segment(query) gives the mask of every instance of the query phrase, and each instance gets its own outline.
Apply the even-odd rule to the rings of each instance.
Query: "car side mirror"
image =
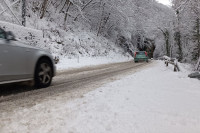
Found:
[[[6,34],[6,38],[9,42],[11,40],[16,41],[16,39],[14,35],[11,31],[8,31]]]

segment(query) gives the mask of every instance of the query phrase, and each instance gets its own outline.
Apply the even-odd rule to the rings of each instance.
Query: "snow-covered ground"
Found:
[[[200,127],[200,81],[196,79],[191,79],[187,77],[188,72],[182,66],[183,72],[175,73],[172,67],[165,67],[164,63],[158,60],[152,67],[138,72],[121,79],[105,85],[90,92],[78,99],[67,100],[64,93],[52,98],[51,100],[47,100],[29,108],[17,108],[12,114],[1,119],[0,133],[18,132],[23,133],[29,132],[46,133],[106,133],[184,133],[200,133]]]
[[[112,53],[114,54],[110,54],[106,56],[98,57],[79,57],[71,59],[64,58],[60,58],[60,60],[58,64],[56,65],[57,67],[58,72],[60,70],[64,70],[72,68],[76,68],[90,66],[105,64],[121,62],[124,62],[129,61],[134,59],[129,55],[125,56],[121,56],[123,55]]]

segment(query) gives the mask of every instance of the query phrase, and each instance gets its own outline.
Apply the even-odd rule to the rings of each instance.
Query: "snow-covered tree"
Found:
[[[156,50],[156,55],[161,56],[165,54],[172,56],[174,44],[172,35],[174,34],[173,27],[173,23],[175,14],[172,9],[168,7],[158,3],[154,0],[86,0],[26,0],[26,14],[25,16],[21,14],[23,10],[22,11],[23,4],[25,0],[7,0],[10,6],[14,2],[16,2],[12,8],[15,13],[17,17],[17,19],[12,15],[11,11],[2,12],[6,9],[5,2],[0,2],[0,15],[2,15],[1,20],[5,20],[11,22],[17,23],[18,19],[21,22],[25,20],[26,17],[26,26],[29,27],[43,30],[45,33],[50,32],[56,36],[60,36],[58,37],[63,38],[65,37],[60,32],[73,31],[76,29],[86,30],[94,33],[98,36],[103,36],[112,41],[118,43],[116,42],[124,43],[123,46],[127,47],[134,51],[138,49],[143,50]],[[58,39],[59,44],[63,39]],[[123,37],[123,41],[117,41],[121,39]],[[46,37],[47,36],[51,37],[47,33]]]
[[[183,54],[183,61],[190,61],[191,59],[196,60],[200,57],[200,25],[199,21],[200,17],[200,0],[173,0],[173,7],[176,12],[177,16],[176,27],[176,31],[175,38],[177,42],[178,45],[180,45],[179,50],[181,47]]]

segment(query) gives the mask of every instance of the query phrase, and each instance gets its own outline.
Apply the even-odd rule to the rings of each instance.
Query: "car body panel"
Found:
[[[28,72],[27,63],[28,59],[25,51],[26,51],[26,48],[24,47],[19,47],[14,41],[10,41],[2,40],[0,45],[1,51],[0,59],[1,65],[1,75],[3,75],[3,76],[0,80],[0,81],[4,81],[10,79],[10,80],[14,80],[19,79],[26,78],[30,77],[30,73]]]

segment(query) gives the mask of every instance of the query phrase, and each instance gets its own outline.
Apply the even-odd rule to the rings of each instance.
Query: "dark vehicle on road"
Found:
[[[35,86],[39,88],[47,87],[50,86],[52,79],[56,72],[54,62],[52,56],[48,51],[33,47],[25,44],[19,41],[16,41],[15,37],[11,31],[7,32],[4,30],[0,28],[0,84],[4,84],[17,82],[28,81],[34,81]]]
[[[148,62],[148,56],[146,51],[138,51],[136,52],[135,52],[134,56],[134,60],[135,62],[144,61]]]

